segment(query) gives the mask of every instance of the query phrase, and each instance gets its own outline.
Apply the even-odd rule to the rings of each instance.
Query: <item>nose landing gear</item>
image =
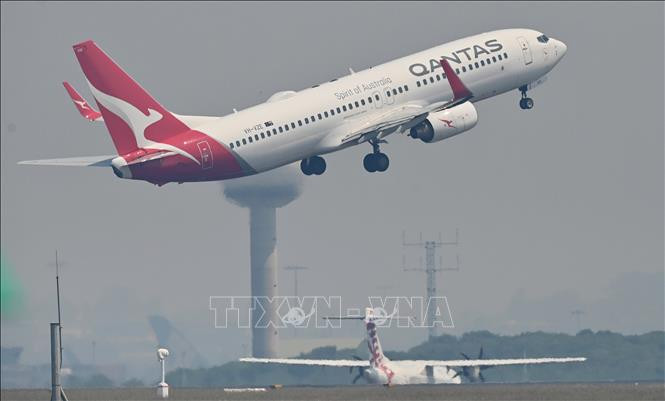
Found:
[[[300,164],[301,170],[305,175],[320,175],[324,173],[326,169],[326,162],[322,157],[318,156],[314,156],[309,158],[302,160]]]
[[[532,109],[534,105],[533,99],[529,97],[527,97],[527,87],[528,86],[524,85],[519,88],[519,89],[521,93],[521,98],[519,103],[520,107],[520,108],[525,110]]]
[[[371,140],[370,142],[373,148],[373,152],[366,155],[363,160],[363,165],[366,170],[371,173],[376,172],[383,172],[387,170],[389,166],[389,159],[387,155],[380,152],[379,143],[381,142],[378,140]]]

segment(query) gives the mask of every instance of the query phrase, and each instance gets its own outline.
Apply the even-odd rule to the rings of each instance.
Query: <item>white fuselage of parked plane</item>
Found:
[[[389,384],[396,385],[419,384],[460,384],[462,380],[455,370],[442,366],[436,366],[432,367],[432,375],[428,376],[427,371],[427,367],[424,363],[416,361],[391,361],[384,357],[384,367],[369,367],[364,370],[363,376],[368,383],[373,384]],[[390,373],[385,373],[387,368]],[[388,377],[392,371],[392,377]]]

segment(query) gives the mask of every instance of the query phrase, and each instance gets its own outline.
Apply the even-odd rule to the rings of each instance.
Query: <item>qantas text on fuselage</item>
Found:
[[[564,43],[535,30],[525,29],[505,29],[472,36],[454,41],[298,91],[282,91],[274,94],[264,103],[223,116],[178,115],[167,110],[127,74],[92,40],[74,45],[74,53],[80,64],[99,111],[86,101],[65,81],[65,86],[75,106],[85,119],[106,124],[117,153],[113,155],[25,161],[21,164],[80,166],[110,166],[119,178],[143,180],[155,184],[221,180],[256,174],[298,161],[305,175],[320,175],[327,169],[323,155],[367,142],[370,151],[361,162],[367,172],[382,172],[388,170],[389,158],[381,149],[386,137],[394,133],[404,133],[427,144],[435,143],[471,129],[478,123],[478,116],[474,103],[518,88],[521,93],[519,104],[522,109],[531,109],[534,101],[526,95],[528,89],[544,81],[544,77],[561,59],[568,49]]]
[[[428,66],[422,63],[415,63],[409,66],[409,71],[415,76],[419,77],[434,72],[437,68],[441,68],[440,60],[443,58],[451,62],[458,64],[462,64],[467,61],[476,61],[482,58],[483,55],[489,55],[493,52],[501,51],[503,47],[496,39],[492,39],[485,42],[483,46],[476,44],[471,47],[467,47],[453,52],[449,55],[442,55],[438,58],[429,60]],[[460,55],[466,56],[466,59],[463,60]]]

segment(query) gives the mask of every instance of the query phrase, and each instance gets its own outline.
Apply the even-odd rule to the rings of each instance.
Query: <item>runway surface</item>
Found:
[[[347,400],[549,400],[665,400],[665,383],[650,383],[564,383],[542,384],[504,384],[399,386],[388,388],[380,386],[312,387],[292,387],[268,390],[264,392],[227,392],[221,389],[172,388],[169,399],[176,400]],[[133,389],[66,389],[69,400],[73,401],[80,400],[158,400],[155,389],[149,388]],[[47,390],[1,390],[2,401],[49,400],[51,393]]]

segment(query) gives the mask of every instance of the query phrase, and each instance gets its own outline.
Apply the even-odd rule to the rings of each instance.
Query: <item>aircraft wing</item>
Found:
[[[406,103],[389,109],[381,113],[373,113],[369,116],[351,121],[343,128],[345,132],[340,138],[341,144],[353,141],[360,143],[373,138],[380,139],[398,130],[406,130],[426,119],[429,113],[438,112],[459,105],[473,98],[472,92],[466,87],[446,60],[442,58],[440,62],[453,93],[453,100],[426,104],[415,102]]]
[[[369,367],[369,361],[365,360],[327,360],[305,359],[290,359],[286,358],[282,359],[276,358],[240,358],[239,361],[244,362],[273,364],[292,365],[315,366],[349,367]]]
[[[360,143],[364,142],[375,137],[382,138],[400,129],[406,129],[420,122],[426,118],[428,114],[427,106],[415,102],[413,103],[407,103],[384,111],[380,113],[374,113],[365,117],[352,120],[341,127],[341,133],[338,137],[341,145],[353,141]]]
[[[18,164],[29,165],[44,165],[63,166],[86,167],[107,167],[111,165],[111,160],[117,156],[113,155],[105,155],[103,156],[75,157],[71,158],[48,159],[40,160],[31,160],[18,162]]]
[[[486,366],[497,366],[514,365],[537,364],[560,363],[582,362],[586,361],[586,357],[571,357],[557,358],[548,357],[544,358],[532,358],[510,359],[493,359],[445,360],[413,360],[407,362],[420,363],[429,366],[463,367]],[[392,361],[395,362],[404,362],[402,361]]]

